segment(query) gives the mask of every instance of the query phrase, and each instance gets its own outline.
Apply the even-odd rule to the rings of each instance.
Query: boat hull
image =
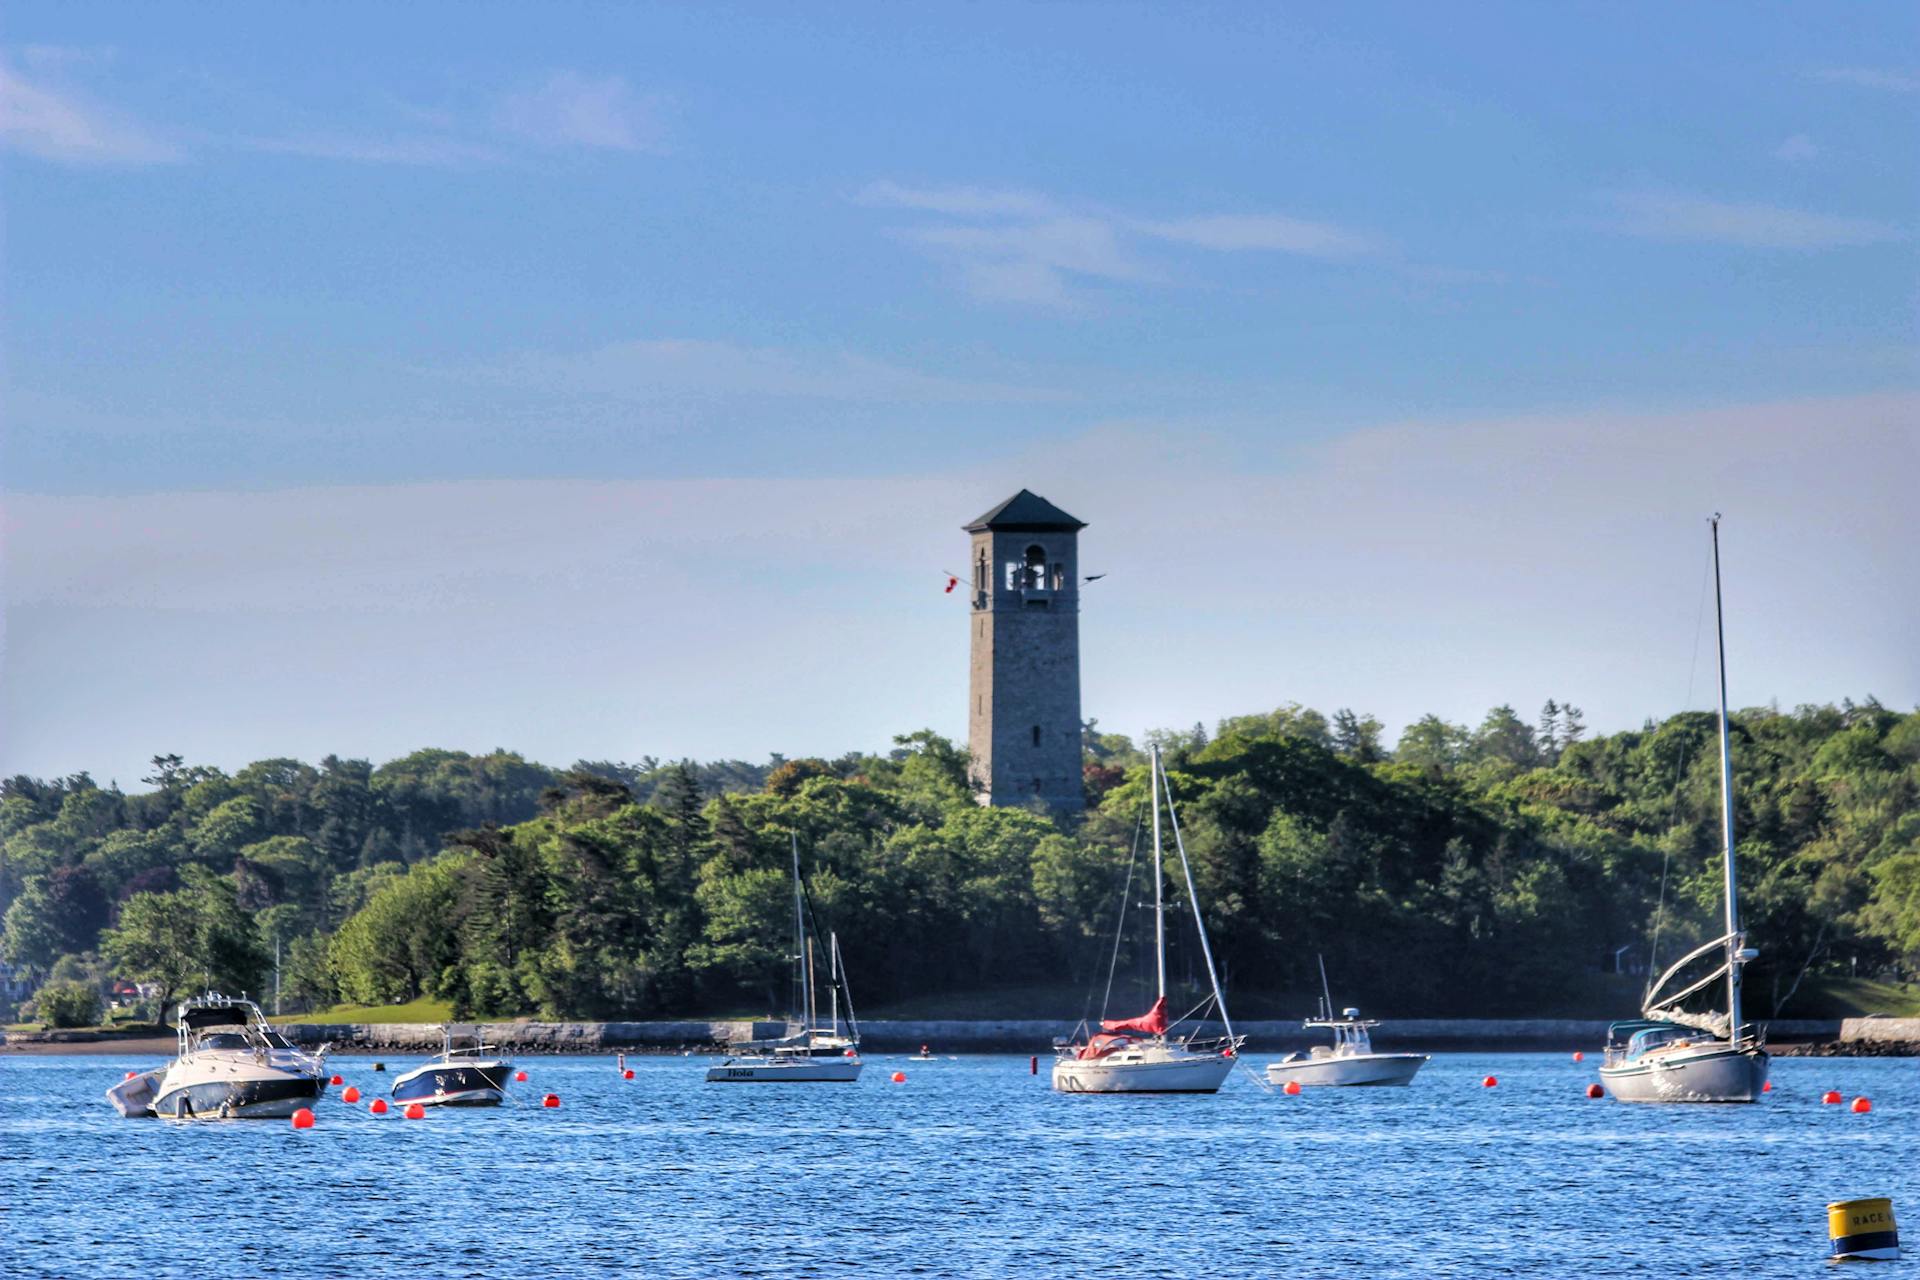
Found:
[[[1742,1103],[1758,1101],[1768,1078],[1769,1056],[1758,1048],[1739,1049],[1723,1044],[1675,1051],[1648,1059],[1601,1067],[1599,1074],[1610,1095],[1623,1102],[1665,1102]]]
[[[1303,1086],[1405,1086],[1411,1083],[1419,1070],[1429,1059],[1425,1054],[1397,1053],[1393,1054],[1365,1054],[1334,1058],[1311,1058],[1270,1063],[1264,1071],[1270,1083],[1283,1086],[1291,1080]]]
[[[324,1081],[318,1077],[280,1073],[261,1074],[250,1077],[191,1079],[177,1082],[163,1079],[152,1107],[153,1114],[174,1119],[230,1119],[287,1118],[302,1107],[310,1107],[324,1092]]]
[[[712,1083],[850,1083],[858,1080],[864,1065],[860,1060],[847,1058],[825,1058],[788,1061],[749,1061],[733,1060],[708,1068],[705,1081]]]
[[[502,1060],[466,1063],[433,1062],[406,1072],[394,1080],[390,1092],[396,1102],[427,1105],[472,1106],[499,1105],[504,1099],[512,1063]]]
[[[1099,1060],[1061,1059],[1054,1064],[1051,1084],[1056,1091],[1067,1093],[1217,1093],[1232,1070],[1233,1059],[1216,1055],[1194,1055],[1163,1059],[1132,1062],[1108,1062]]]

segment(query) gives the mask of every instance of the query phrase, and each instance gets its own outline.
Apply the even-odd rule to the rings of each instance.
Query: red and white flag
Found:
[[[959,580],[957,576],[949,575],[945,589],[945,593],[950,594],[953,592]]]

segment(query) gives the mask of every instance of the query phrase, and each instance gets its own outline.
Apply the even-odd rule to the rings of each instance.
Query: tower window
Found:
[[[1042,731],[1040,726],[1034,725],[1031,729],[1032,745],[1037,748],[1041,746]]]
[[[1040,589],[1046,586],[1047,559],[1045,549],[1036,544],[1028,547],[1025,554],[1025,570],[1023,586],[1029,589]]]

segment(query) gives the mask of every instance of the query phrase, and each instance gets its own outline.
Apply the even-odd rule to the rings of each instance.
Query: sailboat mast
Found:
[[[839,1028],[838,1001],[840,981],[840,967],[837,934],[829,934],[830,995],[830,1030],[837,1036]]]
[[[1725,906],[1728,941],[1728,977],[1729,1039],[1736,1042],[1740,1036],[1741,1014],[1740,995],[1743,941],[1740,934],[1735,867],[1734,805],[1728,717],[1728,705],[1718,530],[1720,516],[1717,512],[1710,522],[1712,534],[1719,685],[1719,739],[1721,766],[1721,785]]]
[[[808,1016],[808,978],[803,894],[797,845],[797,832],[790,832],[795,914],[795,958],[794,1020],[804,1020]]]
[[[1150,754],[1150,788],[1152,792],[1153,842],[1157,997],[1164,1000],[1166,991],[1165,935],[1161,823],[1158,786],[1162,771],[1159,746],[1153,745]]]

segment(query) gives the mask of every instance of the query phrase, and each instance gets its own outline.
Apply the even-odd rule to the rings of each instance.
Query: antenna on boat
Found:
[[[1317,952],[1316,957],[1322,985],[1322,1019],[1331,1021],[1332,1016],[1332,1009],[1330,993],[1324,962],[1324,955]]]

